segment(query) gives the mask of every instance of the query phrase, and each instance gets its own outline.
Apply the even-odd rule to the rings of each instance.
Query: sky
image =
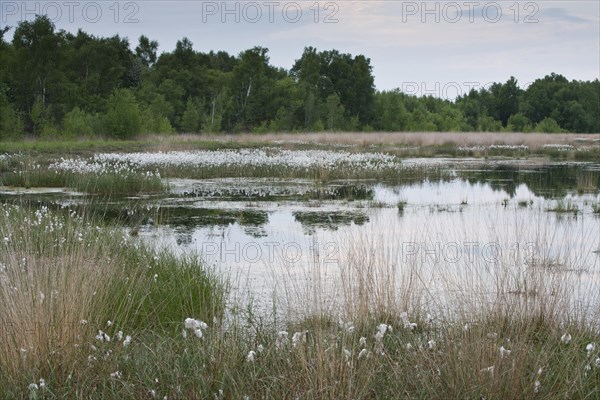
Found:
[[[14,26],[23,20],[32,20],[36,13],[48,15],[58,28],[73,32],[79,29],[98,36],[111,36],[118,34],[129,38],[133,48],[141,34],[159,42],[159,52],[173,50],[178,40],[187,37],[193,42],[195,51],[224,50],[232,54],[257,46],[268,47],[271,65],[290,69],[305,47],[312,46],[320,50],[336,49],[343,53],[362,54],[371,59],[376,88],[382,90],[400,89],[407,93],[419,95],[427,94],[451,99],[474,88],[489,86],[493,82],[504,82],[514,75],[522,87],[554,71],[570,79],[585,80],[598,79],[600,74],[600,4],[599,0],[543,1],[371,1],[285,1],[281,0],[233,1],[166,1],[162,0],[124,1],[0,1],[0,26]]]

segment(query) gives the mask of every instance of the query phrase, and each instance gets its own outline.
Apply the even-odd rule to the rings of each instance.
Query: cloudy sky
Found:
[[[22,19],[32,19],[35,13],[47,13],[59,29],[75,32],[80,28],[95,35],[110,36],[117,34],[128,37],[134,48],[140,35],[144,34],[159,42],[161,51],[171,51],[179,38],[188,37],[198,51],[225,50],[234,54],[257,45],[269,48],[271,63],[289,69],[301,54],[305,46],[313,46],[321,50],[337,49],[342,52],[365,55],[371,59],[377,89],[401,88],[406,92],[452,98],[472,87],[483,86],[495,81],[505,81],[513,74],[522,86],[551,72],[563,74],[569,79],[594,80],[600,75],[600,4],[597,0],[581,1],[426,1],[269,1],[140,1],[120,2],[110,1],[82,2],[66,0],[31,2],[1,0],[0,5],[0,25],[14,26]]]

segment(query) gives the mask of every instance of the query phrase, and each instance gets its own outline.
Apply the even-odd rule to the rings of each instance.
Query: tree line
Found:
[[[97,37],[80,30],[75,34],[57,29],[46,16],[38,16],[35,20],[18,23],[11,42],[7,36],[9,26],[0,31],[0,138],[16,138],[23,135],[38,137],[60,137],[96,135],[126,138],[142,133],[290,132],[299,131],[481,131],[600,132],[600,81],[570,81],[561,75],[551,74],[535,81],[525,90],[520,88],[515,78],[470,92],[451,101],[429,96],[412,96],[397,90],[376,92],[370,59],[362,55],[343,54],[335,50],[323,51],[308,46],[289,71],[269,64],[268,48],[254,47],[235,56],[223,51],[204,53],[195,51],[189,38],[180,39],[173,51],[158,54],[158,43],[142,35],[134,49],[123,36]]]

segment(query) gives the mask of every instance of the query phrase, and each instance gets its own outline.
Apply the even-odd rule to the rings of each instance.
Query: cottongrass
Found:
[[[38,389],[47,386],[60,393],[61,388],[69,388],[85,376],[94,376],[97,368],[103,369],[106,376],[121,370],[105,363],[112,357],[124,353],[149,331],[172,335],[176,326],[175,321],[182,321],[185,314],[192,313],[211,320],[221,314],[222,292],[219,281],[213,278],[192,259],[176,259],[173,255],[151,251],[128,237],[122,228],[98,225],[97,219],[67,210],[53,211],[44,207],[34,210],[14,205],[0,205],[0,237],[8,239],[0,241],[0,313],[2,337],[0,344],[0,398],[19,397],[33,377],[38,383]],[[160,287],[150,284],[155,273],[163,277]],[[55,398],[52,394],[45,393],[46,398]],[[200,323],[201,328],[207,328],[206,324]]]

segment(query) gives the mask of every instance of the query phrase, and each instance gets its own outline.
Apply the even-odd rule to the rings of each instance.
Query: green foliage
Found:
[[[86,113],[76,106],[70,112],[66,114],[63,121],[64,131],[65,134],[71,136],[83,135],[87,136],[93,133],[94,118],[91,114]]]
[[[186,37],[177,42],[175,50],[158,54],[158,43],[142,34],[133,50],[125,37],[96,37],[80,30],[75,34],[59,31],[47,17],[39,16],[35,20],[19,22],[11,42],[4,41],[7,29],[0,30],[0,138],[26,133],[35,136],[58,136],[64,134],[59,127],[64,126],[69,135],[105,134],[123,139],[139,133],[297,131],[323,130],[434,131],[557,131],[580,132],[600,132],[600,82],[569,81],[561,75],[553,74],[537,80],[526,89],[520,88],[516,77],[469,93],[451,101],[426,96],[422,97],[411,96],[396,90],[379,92],[375,90],[371,62],[365,55],[353,55],[333,50],[321,51],[307,46],[289,71],[270,64],[267,48],[257,46],[234,56],[222,51],[205,53],[195,51],[192,42]]]
[[[514,132],[530,132],[532,129],[529,119],[522,113],[516,113],[518,114],[511,115],[508,120],[507,127],[508,130]]]
[[[116,89],[110,97],[108,101],[108,109],[105,122],[106,134],[123,139],[134,136],[141,132],[141,124],[140,113],[137,101],[131,91],[127,89]]]
[[[19,113],[15,110],[13,105],[9,102],[4,93],[0,87],[0,140],[20,135],[23,131],[23,122]]]
[[[562,128],[559,125],[553,118],[547,117],[546,117],[536,125],[535,130],[536,132],[549,133],[558,133],[563,132]]]
[[[201,113],[202,105],[195,101],[191,98],[188,98],[185,111],[184,111],[181,122],[181,128],[183,132],[196,133],[200,131],[201,127],[202,116]]]

